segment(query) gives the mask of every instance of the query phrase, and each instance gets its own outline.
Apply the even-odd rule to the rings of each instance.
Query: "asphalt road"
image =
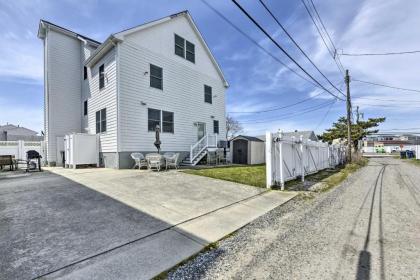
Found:
[[[192,260],[169,274],[170,279],[357,279],[420,279],[420,167],[392,158],[372,158],[367,166],[358,171],[342,184],[331,191],[317,195],[313,200],[295,200],[279,207],[240,230],[234,235],[220,242],[218,248],[202,253]]]

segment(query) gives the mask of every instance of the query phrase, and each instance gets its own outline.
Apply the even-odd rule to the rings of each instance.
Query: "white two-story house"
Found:
[[[99,155],[101,164],[106,167],[117,168],[129,168],[133,164],[130,154],[134,152],[156,152],[155,142],[155,129],[158,124],[161,129],[161,151],[181,152],[181,159],[188,159],[191,164],[196,164],[204,155],[209,146],[214,147],[221,140],[225,140],[225,91],[228,85],[219,66],[188,12],[184,11],[170,16],[110,35],[102,44],[94,40],[44,20],[40,21],[38,36],[44,43],[45,128],[46,158],[50,165],[61,165],[63,160],[63,136],[73,132],[99,135]]]

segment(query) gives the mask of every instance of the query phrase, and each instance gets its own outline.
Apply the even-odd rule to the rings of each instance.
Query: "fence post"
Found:
[[[26,156],[25,158],[23,154],[24,152],[24,141],[22,140],[18,140],[18,157],[19,159],[23,159],[26,158]]]
[[[280,184],[282,192],[284,189],[284,185],[285,185],[284,181],[283,170],[283,158],[282,143],[283,145],[282,136],[282,131],[280,130],[278,131],[279,147],[279,155],[280,179]]]
[[[265,146],[266,152],[266,186],[267,188],[271,188],[273,180],[272,161],[272,136],[271,132],[267,131],[266,134],[266,144],[265,142],[266,148]]]
[[[301,178],[303,183],[305,180],[305,173],[304,158],[304,154],[303,139],[303,135],[300,135],[300,142],[301,158]]]

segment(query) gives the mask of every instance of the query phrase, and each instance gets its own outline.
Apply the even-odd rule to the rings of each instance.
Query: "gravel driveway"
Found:
[[[358,279],[420,279],[420,168],[409,163],[391,158],[373,158],[368,165],[354,174],[342,184],[331,191],[319,194],[312,200],[297,199],[277,208],[240,230],[234,235],[220,242],[218,248],[202,253],[188,263],[169,274],[169,279]]]

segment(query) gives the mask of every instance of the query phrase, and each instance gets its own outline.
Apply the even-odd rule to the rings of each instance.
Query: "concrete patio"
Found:
[[[156,172],[134,170],[49,168],[48,172],[20,178],[4,179],[0,184],[0,218],[5,219],[6,223],[1,225],[0,249],[8,253],[2,256],[0,272],[8,278],[32,278],[42,276],[47,278],[90,279],[148,279],[168,269],[204,248],[208,244],[216,241],[245,225],[257,217],[286,202],[297,194],[293,193],[271,191],[234,183],[186,174],[178,171]]]

